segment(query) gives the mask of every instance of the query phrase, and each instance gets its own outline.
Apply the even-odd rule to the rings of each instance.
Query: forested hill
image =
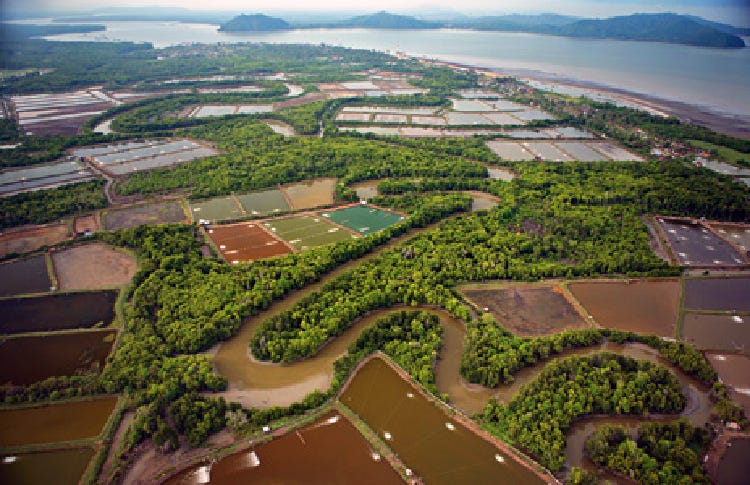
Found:
[[[614,17],[602,20],[582,20],[569,24],[549,29],[549,33],[575,37],[605,38],[627,40],[653,41],[712,47],[744,47],[745,43],[740,37],[720,30],[707,23],[699,22],[689,17],[666,13],[664,14],[636,14],[628,16]]]
[[[414,17],[401,15],[396,15],[382,11],[374,14],[355,17],[343,23],[344,26],[349,27],[381,28],[388,29],[428,29],[441,28],[442,24],[420,20]]]
[[[698,17],[664,13],[662,14],[636,14],[605,19],[584,19],[555,15],[521,16],[513,15],[489,17],[478,17],[444,24],[449,27],[494,31],[505,31],[530,32],[575,37],[579,37],[662,42],[711,47],[744,47],[745,43],[737,34],[746,31],[729,25],[712,22]]]
[[[289,24],[285,20],[260,14],[246,15],[242,14],[232,19],[226,23],[220,26],[219,31],[227,32],[240,31],[273,31],[286,30],[290,28]]]

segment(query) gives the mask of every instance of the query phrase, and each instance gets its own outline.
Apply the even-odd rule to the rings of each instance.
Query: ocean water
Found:
[[[220,33],[215,25],[172,22],[103,22],[108,27],[105,32],[51,36],[50,40],[78,40],[151,42],[156,48],[187,43],[228,43],[249,42],[326,44],[404,53],[502,70],[536,72],[583,81],[588,81],[667,99],[710,108],[714,111],[750,117],[750,48],[736,49],[719,49],[660,43],[570,38],[524,33],[486,32],[447,29],[433,30],[314,29],[264,33]]]

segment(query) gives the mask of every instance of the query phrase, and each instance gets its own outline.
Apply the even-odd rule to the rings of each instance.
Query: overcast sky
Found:
[[[225,10],[240,13],[259,13],[286,10],[312,11],[319,10],[335,10],[373,12],[381,10],[414,13],[441,10],[457,12],[473,15],[503,13],[531,13],[550,12],[589,17],[606,17],[637,12],[671,12],[694,14],[737,24],[748,24],[750,20],[750,0],[573,0],[361,0],[354,2],[350,0],[262,0],[68,0],[0,0],[5,9],[14,9],[20,6],[24,8],[71,9],[92,11],[108,7],[150,7],[157,6],[178,7],[199,10]]]

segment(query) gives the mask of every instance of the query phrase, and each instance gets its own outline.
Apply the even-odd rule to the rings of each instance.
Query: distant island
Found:
[[[219,27],[218,31],[227,32],[262,31],[272,31],[289,30],[291,27],[286,21],[282,19],[261,14],[246,15],[242,14],[234,18]]]
[[[725,48],[745,48],[745,43],[739,35],[750,35],[750,30],[710,21],[698,17],[668,13],[660,14],[636,14],[605,19],[586,19],[555,14],[490,16],[480,17],[463,17],[453,21],[432,22],[405,15],[398,15],[382,11],[372,14],[353,17],[348,20],[310,24],[290,24],[282,19],[259,14],[238,16],[221,26],[218,31],[268,31],[292,29],[325,28],[419,29],[453,28],[488,31],[525,32],[572,37],[660,42],[699,46]]]

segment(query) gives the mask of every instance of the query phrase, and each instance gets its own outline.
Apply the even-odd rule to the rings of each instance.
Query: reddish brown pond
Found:
[[[562,291],[558,287],[521,285],[483,286],[468,287],[460,291],[480,309],[487,309],[502,325],[515,334],[522,336],[533,336],[553,334],[569,328],[585,326],[585,322],[563,295]]]
[[[372,430],[376,432],[419,478],[430,484],[533,483],[545,483],[542,479],[517,461],[515,456],[509,454],[473,432],[458,420],[446,414],[443,408],[428,400],[414,387],[402,378],[380,358],[375,358],[361,368],[340,398],[342,402],[356,413]]]
[[[93,400],[69,402],[39,407],[0,410],[0,447],[22,446],[32,444],[68,441],[94,437],[100,433],[107,420],[112,413],[118,399],[113,397]]]
[[[77,485],[93,456],[94,450],[87,448],[75,448],[69,449],[28,453],[12,454],[3,454],[0,458],[0,483],[19,485],[35,485],[44,484],[67,485]]]
[[[10,337],[0,341],[0,385],[10,383],[17,385],[27,385],[54,376],[67,376],[101,368],[110,352],[115,338],[116,330],[94,330],[51,335]]]
[[[702,278],[685,280],[685,308],[700,310],[750,311],[750,278]]]
[[[114,318],[114,305],[117,298],[117,291],[104,291],[102,292],[90,292],[46,295],[37,297],[15,298],[0,300],[0,333],[19,333],[84,328],[90,327],[100,322],[106,325],[110,324]]]
[[[730,445],[723,455],[719,465],[717,481],[719,485],[747,485],[750,475],[750,460],[747,459],[750,457],[750,439],[737,439],[730,442]]]
[[[307,426],[266,443],[232,455],[213,464],[195,466],[177,475],[165,483],[174,485],[207,483],[216,484],[236,484],[241,483],[264,484],[308,484],[312,483],[329,484],[403,484],[402,480],[385,459],[376,453],[348,420],[337,413],[329,413],[313,424]]]
[[[750,416],[750,356],[738,354],[707,353],[706,357],[715,369],[723,383],[729,387],[732,399],[743,406],[747,416]]]
[[[668,337],[674,337],[680,298],[680,282],[677,280],[639,281],[593,282],[570,283],[569,288],[573,295],[601,327]]]
[[[716,350],[741,351],[750,349],[750,315],[707,314],[687,313],[684,318],[682,329],[682,336],[683,340],[694,345],[698,348]]]

